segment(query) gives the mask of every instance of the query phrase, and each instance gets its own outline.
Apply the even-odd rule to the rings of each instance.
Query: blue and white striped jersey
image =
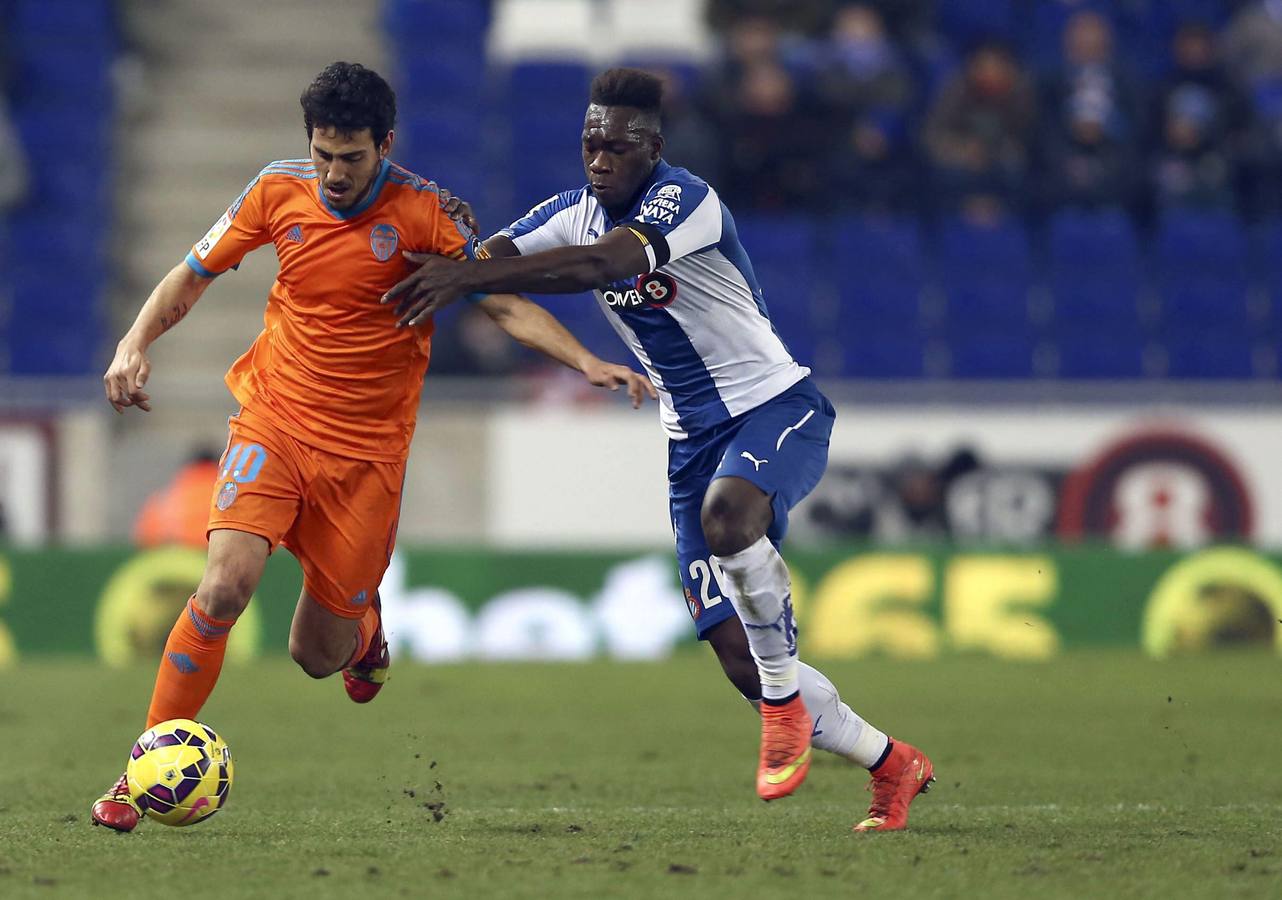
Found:
[[[660,161],[634,207],[618,221],[612,220],[587,187],[554,195],[502,231],[524,256],[558,247],[591,244],[613,227],[630,224],[645,243],[650,268],[636,277],[602,286],[594,291],[602,311],[645,369],[660,395],[662,424],[671,439],[681,440],[750,410],[776,397],[810,373],[794,360],[774,330],[748,256],[739,241],[732,216],[710,185],[686,170]]]

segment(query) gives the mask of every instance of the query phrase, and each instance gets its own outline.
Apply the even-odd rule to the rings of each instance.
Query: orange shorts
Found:
[[[331,454],[302,442],[272,426],[266,417],[246,409],[229,419],[230,435],[211,503],[208,530],[229,529],[256,534],[267,540],[272,549],[281,543],[299,559],[304,575],[304,590],[334,614],[346,618],[360,618],[374,596],[391,557],[399,516],[405,462],[371,462]]]

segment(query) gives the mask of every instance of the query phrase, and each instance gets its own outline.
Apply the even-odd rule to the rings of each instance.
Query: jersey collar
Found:
[[[370,208],[377,199],[388,177],[391,165],[389,160],[385,158],[382,162],[379,172],[367,196],[355,206],[346,210],[335,209],[329,202],[323,191],[323,187],[318,178],[317,193],[320,200],[325,209],[338,219],[345,220],[355,218]]]

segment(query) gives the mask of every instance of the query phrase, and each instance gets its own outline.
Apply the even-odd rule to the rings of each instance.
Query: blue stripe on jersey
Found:
[[[211,279],[217,277],[218,273],[212,272],[202,265],[192,252],[189,252],[185,259],[186,264],[197,274],[203,277]]]
[[[525,216],[499,232],[511,239],[523,236],[545,225],[553,216],[562,211],[574,207],[582,199],[587,188],[582,188],[577,190],[560,192],[532,209]]]
[[[260,175],[275,174],[283,174],[304,180],[313,180],[318,177],[316,171],[306,172],[286,168],[268,167],[261,172]]]
[[[729,413],[709,372],[681,326],[666,310],[656,309],[622,315],[622,320],[636,335],[670,395],[683,429],[689,433],[699,431],[729,417]]]
[[[740,273],[747,283],[761,314],[769,320],[769,315],[765,303],[763,293],[757,280],[750,260],[738,237],[736,223],[723,201],[721,205],[722,221],[722,237],[715,247]]]
[[[427,190],[433,192],[439,192],[438,184],[393,163],[390,168],[389,180],[397,184],[411,187],[417,191]]]

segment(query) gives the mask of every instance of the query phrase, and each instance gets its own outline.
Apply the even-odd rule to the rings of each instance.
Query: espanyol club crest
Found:
[[[370,235],[370,243],[373,254],[380,262],[386,262],[395,254],[399,241],[398,233],[391,224],[382,223],[372,227]]]
[[[216,503],[217,508],[221,511],[227,510],[234,502],[238,493],[238,485],[233,481],[226,481],[217,494]]]

